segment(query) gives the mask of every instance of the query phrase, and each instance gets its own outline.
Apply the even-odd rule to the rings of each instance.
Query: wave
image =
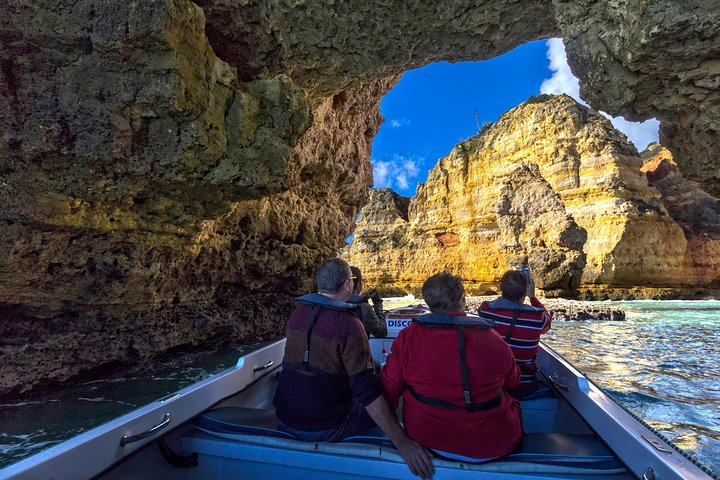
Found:
[[[17,403],[0,404],[0,408],[9,408],[27,406],[32,405],[36,405],[54,402],[60,402],[62,399],[44,399],[42,400],[32,401],[28,401]]]

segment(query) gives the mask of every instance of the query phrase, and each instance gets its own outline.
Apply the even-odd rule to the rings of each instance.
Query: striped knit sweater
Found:
[[[549,330],[551,323],[551,316],[540,301],[535,297],[530,297],[531,305],[521,304],[502,297],[492,301],[482,303],[478,311],[478,316],[495,322],[495,329],[505,340],[511,348],[521,372],[520,384],[512,393],[520,394],[532,390],[536,383],[536,369],[535,360],[538,350],[538,344],[541,335]],[[516,314],[516,320],[512,322]]]

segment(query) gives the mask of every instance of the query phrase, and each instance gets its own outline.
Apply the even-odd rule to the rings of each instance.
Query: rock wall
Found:
[[[650,185],[660,191],[662,200],[670,215],[682,229],[687,242],[687,246],[682,258],[682,271],[681,276],[685,279],[684,284],[693,285],[717,285],[720,281],[720,200],[704,191],[696,182],[688,180],[683,176],[669,151],[658,144],[653,144],[643,154],[644,163],[642,169],[646,174]]]
[[[575,75],[580,79],[581,96],[595,108],[614,115],[622,115],[633,121],[654,116],[661,121],[660,134],[661,143],[670,149],[685,174],[691,179],[700,181],[707,192],[719,196],[720,188],[717,155],[720,139],[720,62],[719,58],[720,36],[716,33],[720,24],[720,9],[705,10],[711,5],[702,0],[677,1],[665,0],[648,2],[636,0],[619,2],[610,0],[588,3],[569,0],[553,0],[556,16],[568,53],[568,61]]]
[[[239,82],[234,68],[214,55],[205,36],[203,10],[188,2],[169,2],[96,6],[82,2],[43,11],[39,29],[8,39],[11,22],[23,22],[38,7],[24,6],[3,17],[4,64],[4,100],[9,100],[10,114],[2,116],[3,141],[0,145],[0,237],[0,394],[22,390],[40,380],[58,382],[89,370],[144,361],[166,351],[271,338],[281,334],[292,296],[311,288],[316,265],[333,254],[347,235],[372,183],[369,150],[380,123],[378,100],[396,79],[372,81],[329,97],[312,99],[285,74],[249,82]]]
[[[413,199],[401,199],[385,188],[372,192],[369,205],[363,210],[352,244],[344,251],[345,259],[363,270],[366,284],[380,288],[389,283],[389,291],[417,293],[424,279],[436,271],[449,270],[462,276],[471,293],[483,294],[494,288],[501,275],[509,268],[529,265],[545,295],[581,294],[588,297],[644,297],[663,296],[695,287],[717,286],[719,273],[716,231],[720,226],[716,199],[703,191],[696,184],[683,179],[676,166],[664,167],[669,161],[655,155],[645,163],[623,134],[615,130],[606,118],[566,96],[537,96],[504,114],[496,123],[456,147],[432,169]],[[653,180],[651,187],[643,171]],[[408,202],[407,215],[401,206]]]
[[[581,2],[520,0],[480,2],[293,1],[156,0],[124,2],[4,0],[0,8],[0,394],[23,390],[41,381],[58,381],[103,365],[143,361],[163,351],[217,343],[241,342],[280,335],[291,296],[310,288],[316,263],[335,252],[349,232],[371,184],[370,146],[379,124],[379,101],[403,71],[437,61],[479,60],[493,57],[531,40],[564,35],[570,60],[590,103],[613,113],[662,119],[664,143],[682,156],[684,172],[705,185],[715,185],[718,120],[718,11],[702,2]],[[568,269],[558,286],[572,285],[577,262],[571,244],[562,259]],[[508,221],[508,239],[523,235]]]

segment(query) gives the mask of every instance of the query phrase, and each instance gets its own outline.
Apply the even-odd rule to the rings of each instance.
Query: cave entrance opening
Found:
[[[381,112],[385,120],[373,142],[372,159],[375,188],[391,188],[401,195],[409,197],[415,194],[417,183],[426,181],[428,171],[458,143],[475,135],[506,112],[534,95],[566,93],[580,102],[578,80],[572,74],[568,65],[564,47],[560,38],[526,43],[500,56],[485,61],[453,63],[441,62],[405,72],[399,82],[386,94],[381,103]],[[653,119],[640,123],[626,121],[621,116],[612,120],[615,127],[627,135],[640,152],[650,143],[658,141],[658,121]]]
[[[424,273],[429,268],[457,269],[456,273],[474,278],[480,291],[486,288],[490,277],[495,278],[511,265],[529,262],[529,256],[545,252],[571,251],[584,258],[586,241],[590,238],[597,243],[595,231],[589,238],[584,228],[587,219],[581,211],[577,220],[559,197],[573,195],[597,173],[599,181],[596,190],[612,189],[607,172],[594,171],[594,157],[601,154],[609,170],[632,170],[629,183],[641,185],[644,172],[616,156],[622,151],[629,159],[658,139],[658,122],[654,119],[641,123],[628,122],[621,118],[606,120],[595,111],[589,112],[579,94],[579,83],[570,70],[561,39],[527,43],[495,58],[481,62],[437,63],[407,72],[381,100],[381,114],[386,118],[373,142],[371,160],[373,167],[375,191],[371,195],[371,202],[355,221],[355,232],[346,239],[345,257],[371,270],[375,267],[396,280],[400,291],[407,284],[419,282],[419,277],[390,269],[409,270],[415,262],[405,261],[392,268],[394,258],[412,258],[410,253],[392,256],[391,251],[406,248],[423,250],[417,237],[428,236],[426,246],[438,256],[437,266],[418,269]],[[527,164],[526,178],[533,175],[541,180],[546,211],[557,210],[560,218],[570,218],[569,223],[558,226],[559,230],[571,232],[579,239],[569,243],[533,234],[522,220],[522,225],[499,225],[501,212],[495,212],[493,205],[502,193],[500,189],[487,189],[495,177],[482,180],[484,171],[495,167],[480,158],[494,158],[495,165],[510,157],[514,165]],[[567,260],[575,266],[549,287],[562,292],[574,291],[585,271],[582,260]],[[588,282],[616,279],[602,277],[604,271],[603,254],[593,255]],[[486,256],[498,259],[491,266],[475,260],[470,250],[487,244],[494,253],[483,251]],[[527,104],[544,104],[532,117],[516,116],[516,124],[507,118]],[[558,132],[569,119],[573,127],[550,138],[545,136],[546,122],[556,122]],[[619,151],[600,153],[602,146],[593,153],[582,145],[590,143],[621,146]],[[574,112],[551,121],[545,117],[549,108],[562,108]],[[377,262],[362,256],[389,249]],[[475,191],[485,189],[498,197],[489,199]],[[507,145],[526,142],[520,153]],[[558,180],[558,168],[562,169],[568,179]],[[532,123],[533,127],[519,128],[518,121]],[[502,178],[509,179],[509,169],[500,169]],[[509,212],[502,213],[504,221],[516,214]],[[473,155],[480,144],[484,145],[483,153]],[[383,221],[390,228],[383,239],[383,232]],[[508,236],[514,238],[516,245],[507,245]],[[429,218],[436,214],[442,217],[436,222]],[[618,183],[627,177],[617,174]],[[617,201],[624,202],[623,194],[619,194]],[[526,220],[534,215],[524,212]],[[414,281],[399,280],[398,275]],[[499,239],[491,246],[491,237]],[[366,233],[374,238],[361,238]]]

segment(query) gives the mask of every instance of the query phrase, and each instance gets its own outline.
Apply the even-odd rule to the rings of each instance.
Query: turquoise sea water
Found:
[[[545,338],[546,343],[563,355],[618,401],[715,472],[720,474],[720,316],[720,301],[641,301],[637,302],[616,302],[612,304],[626,311],[627,319],[621,322],[556,322]],[[249,345],[244,348],[206,354],[191,354],[145,373],[137,373],[132,376],[79,384],[65,390],[28,401],[0,405],[0,467],[42,450],[164,396],[233,364],[239,356],[261,346]]]
[[[621,322],[556,322],[544,341],[560,353],[615,399],[685,451],[695,455],[699,461],[720,475],[720,333],[720,301],[630,301],[612,303],[626,312],[626,320]]]

